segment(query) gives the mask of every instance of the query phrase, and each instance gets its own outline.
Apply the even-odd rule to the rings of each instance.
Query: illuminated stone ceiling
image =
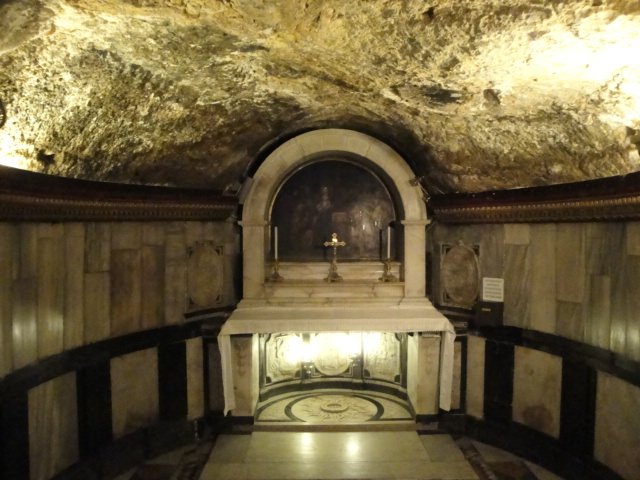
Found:
[[[78,178],[223,189],[241,180],[242,174],[259,152],[277,139],[312,128],[335,126],[353,128],[373,134],[400,150],[431,192],[465,192],[566,182],[627,173],[640,168],[640,0],[383,0],[355,1],[333,0],[14,0],[0,3],[0,98],[6,110],[6,122],[0,129],[0,163]]]

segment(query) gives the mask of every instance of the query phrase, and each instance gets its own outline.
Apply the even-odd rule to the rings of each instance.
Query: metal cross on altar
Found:
[[[333,254],[331,262],[328,276],[324,281],[331,282],[337,282],[342,281],[342,277],[337,273],[337,248],[346,246],[346,242],[338,240],[337,233],[333,233],[331,241],[324,242],[324,246],[333,248]]]

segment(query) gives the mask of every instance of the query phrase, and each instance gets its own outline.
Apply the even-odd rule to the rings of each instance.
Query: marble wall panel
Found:
[[[91,222],[86,224],[85,264],[85,272],[104,272],[109,270],[110,266],[111,238],[111,224],[102,222]]]
[[[165,270],[164,265],[165,252],[163,246],[149,245],[144,245],[141,250],[142,260],[142,285],[141,328],[145,329],[156,328],[162,325],[164,321],[164,286],[165,278],[164,274]]]
[[[40,359],[62,352],[64,345],[64,280],[65,276],[64,253],[64,229],[62,224],[40,224],[38,228],[39,235],[38,248],[37,295],[37,301],[38,355]]]
[[[473,243],[479,244],[480,248],[480,273],[481,277],[493,277],[502,278],[504,267],[504,225],[487,225],[479,232],[480,234]]]
[[[109,337],[111,333],[110,295],[111,282],[109,272],[98,272],[96,273],[86,273],[84,279],[84,321],[85,343],[91,343],[105,339]]]
[[[64,290],[64,349],[77,348],[83,344],[84,336],[84,263],[85,233],[85,226],[81,223],[66,223],[64,227],[64,259],[65,267]]]
[[[111,250],[114,251],[118,250],[139,249],[142,243],[142,224],[137,222],[116,222],[111,224]]]
[[[153,348],[136,352],[111,359],[112,422],[114,438],[119,438],[127,434],[156,423],[159,417],[158,361],[157,350]]]
[[[485,357],[485,339],[472,335],[467,336],[467,368],[466,391],[466,413],[477,418],[483,418],[484,406],[484,379],[485,371],[484,367]]]
[[[204,364],[203,345],[202,338],[195,338],[186,341],[187,387],[187,418],[191,420],[199,418],[204,415]]]
[[[530,242],[530,228],[529,224],[505,224],[504,227],[505,237],[504,241],[506,245],[528,245]]]
[[[152,246],[163,246],[165,242],[165,224],[162,222],[145,222],[142,226],[142,244]]]
[[[12,298],[12,327],[13,349],[13,363],[14,369],[19,369],[37,360],[38,347],[37,338],[37,284],[35,279],[21,279],[13,281]]]
[[[585,299],[586,269],[585,240],[585,227],[580,224],[558,224],[556,230],[556,291],[557,299],[561,301],[581,303]]]
[[[189,247],[193,246],[204,239],[204,224],[201,222],[185,222],[184,226],[185,240],[187,246]]]
[[[589,300],[586,311],[584,341],[589,344],[603,348],[608,349],[610,344],[611,304],[611,278],[606,275],[592,275],[590,279],[591,284],[590,289]]]
[[[611,468],[624,478],[629,480],[640,478],[640,422],[640,388],[603,372],[598,372],[596,406],[594,456],[597,460]]]
[[[504,273],[501,275],[504,279],[504,324],[527,329],[528,313],[529,306],[528,297],[531,270],[528,266],[529,255],[529,245],[505,245],[504,252]]]
[[[112,250],[111,256],[111,334],[116,336],[134,332],[140,329],[142,289],[141,281],[142,277],[142,262],[140,249],[129,249],[125,250]]]
[[[0,347],[0,378],[13,370],[12,308],[14,271],[15,264],[17,263],[15,259],[18,251],[18,232],[16,227],[8,224],[0,224]]]
[[[624,289],[625,297],[623,306],[626,323],[624,330],[625,334],[625,347],[623,352],[625,356],[633,360],[640,361],[640,256],[628,256],[625,265],[625,276]]]
[[[529,309],[529,319],[528,328],[548,333],[555,333],[556,327],[556,224],[541,224],[531,226],[530,272],[530,286],[528,299]]]
[[[24,223],[19,226],[20,235],[19,244],[20,248],[19,267],[19,278],[24,279],[34,279],[37,277],[38,259],[38,224]]]
[[[30,480],[47,480],[77,461],[79,457],[78,446],[76,389],[76,378],[75,373],[68,373],[42,384],[30,390],[28,395],[30,464]]]
[[[625,250],[628,255],[640,256],[640,222],[626,222],[626,246]]]
[[[557,328],[555,334],[578,341],[583,341],[584,333],[586,310],[583,304],[574,302],[558,301],[557,304]]]
[[[513,411],[513,420],[528,426],[548,435],[558,438],[559,434],[562,372],[562,358],[544,352],[522,347],[515,347],[514,372]]]
[[[167,233],[166,237],[165,254],[165,287],[164,291],[165,309],[165,325],[181,323],[187,307],[187,249],[184,233]]]

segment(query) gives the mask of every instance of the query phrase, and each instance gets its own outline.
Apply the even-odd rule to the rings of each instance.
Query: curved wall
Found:
[[[530,224],[434,225],[429,234],[434,303],[442,302],[439,281],[440,244],[478,245],[482,277],[503,278],[505,287],[502,326],[472,329],[467,339],[466,410],[471,419],[468,432],[544,464],[568,478],[640,478],[640,418],[637,414],[640,408],[640,319],[637,306],[640,295],[640,222],[562,223]]]
[[[194,425],[205,413],[207,342],[203,340],[202,317],[221,315],[237,302],[238,236],[233,223],[222,220],[232,213],[235,203],[209,192],[122,186],[60,179],[2,168],[0,172],[0,395],[0,478],[43,480],[58,476],[62,478],[111,478],[122,470],[194,438]]]

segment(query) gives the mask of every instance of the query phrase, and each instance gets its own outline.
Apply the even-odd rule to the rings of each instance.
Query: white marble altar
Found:
[[[421,190],[413,180],[415,176],[406,163],[397,153],[376,139],[354,131],[330,129],[308,132],[286,142],[269,155],[255,173],[244,202],[241,222],[243,242],[243,299],[222,328],[219,337],[226,414],[231,410],[233,415],[253,415],[258,398],[257,335],[267,333],[362,332],[406,332],[415,334],[418,352],[421,333],[430,332],[440,337],[438,396],[440,409],[450,410],[451,399],[455,332],[453,326],[426,298],[426,267],[425,263],[427,214]],[[281,262],[276,265],[281,278],[273,282],[272,273],[274,268],[271,236],[273,229],[270,223],[271,207],[282,184],[295,171],[314,161],[321,161],[329,155],[334,158],[343,156],[375,172],[384,172],[387,187],[396,201],[398,237],[400,257],[391,262],[390,269],[395,281],[382,281],[383,261],[338,262],[338,272],[343,280],[335,283],[325,281],[329,271],[330,262]],[[408,357],[407,394],[417,414],[437,413],[426,409],[423,388],[433,392],[432,377],[433,369],[424,363],[429,356],[415,354]]]

